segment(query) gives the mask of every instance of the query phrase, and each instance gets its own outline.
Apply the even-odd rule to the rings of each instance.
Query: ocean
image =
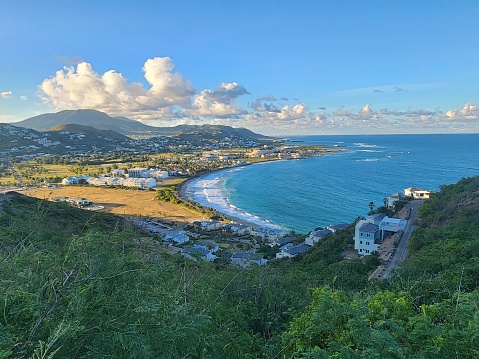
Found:
[[[380,207],[384,198],[394,193],[403,192],[404,188],[411,187],[437,191],[441,185],[454,183],[462,178],[479,174],[479,134],[455,134],[451,135],[391,135],[311,136],[289,137],[296,142],[312,145],[323,144],[345,149],[346,152],[298,160],[275,161],[219,171],[193,181],[187,186],[187,195],[196,201],[232,216],[261,225],[275,226],[301,233],[307,233],[316,228],[338,223],[352,223],[357,217],[366,215],[371,201]]]

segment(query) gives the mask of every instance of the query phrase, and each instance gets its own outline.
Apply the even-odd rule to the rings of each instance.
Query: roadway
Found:
[[[407,245],[412,233],[416,227],[414,224],[417,218],[418,209],[425,200],[413,200],[408,204],[410,215],[405,229],[396,249],[394,251],[388,263],[385,265],[380,277],[384,279],[389,277],[394,269],[397,269],[400,265],[408,256]]]

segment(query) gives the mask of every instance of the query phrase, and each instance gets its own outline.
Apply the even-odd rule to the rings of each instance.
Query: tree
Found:
[[[371,201],[368,206],[369,206],[370,210],[369,214],[373,214],[374,212],[373,210],[375,206],[374,202]]]

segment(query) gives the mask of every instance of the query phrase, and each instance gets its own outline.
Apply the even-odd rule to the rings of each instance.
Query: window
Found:
[[[361,238],[363,235],[363,233],[361,231],[360,234]]]
[[[366,249],[366,253],[369,253],[371,251],[367,250]]]
[[[363,249],[360,249],[360,252],[363,252]]]
[[[370,233],[367,233],[367,237],[370,237]]]
[[[366,245],[370,245],[370,242],[366,242]]]
[[[360,241],[360,244],[363,244],[363,241]]]

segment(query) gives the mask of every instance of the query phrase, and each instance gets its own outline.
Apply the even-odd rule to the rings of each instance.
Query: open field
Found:
[[[202,218],[201,214],[188,209],[182,206],[167,202],[162,202],[155,200],[156,191],[146,191],[97,187],[84,187],[66,186],[54,189],[48,188],[39,188],[23,192],[23,194],[41,199],[61,196],[68,197],[83,197],[96,204],[104,206],[106,211],[119,215],[136,216],[145,216],[158,218],[183,223],[194,221]]]

